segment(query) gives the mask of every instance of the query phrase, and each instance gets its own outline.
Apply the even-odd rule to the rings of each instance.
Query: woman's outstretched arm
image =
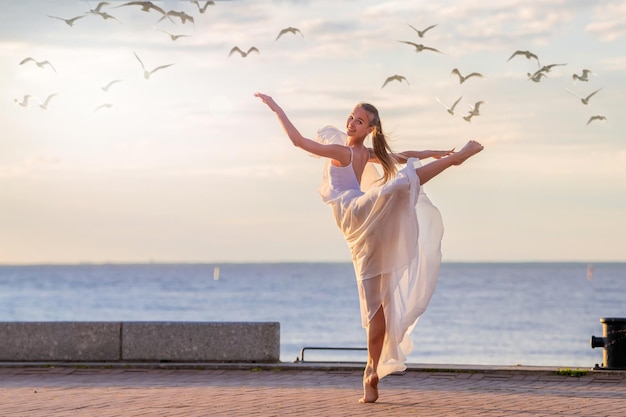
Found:
[[[439,159],[450,155],[454,153],[454,148],[450,150],[435,150],[413,151],[407,151],[396,153],[392,153],[391,156],[395,159],[397,163],[402,164],[406,163],[409,158],[416,158],[421,160],[423,159],[432,158]],[[377,161],[377,158],[373,150],[374,149],[370,149],[370,161],[375,162]]]
[[[283,129],[293,144],[293,145],[313,154],[338,160],[344,165],[350,162],[351,155],[350,150],[344,146],[333,144],[326,145],[304,137],[293,124],[279,105],[268,95],[257,92],[255,96],[261,99],[276,115]]]
[[[276,115],[283,129],[288,136],[292,143],[296,146],[301,147],[301,144],[306,138],[303,137],[298,130],[289,119],[281,107],[269,96],[258,92],[254,95],[260,98]]]
[[[393,155],[399,163],[406,163],[409,158],[413,158],[422,159],[432,158],[439,159],[454,153],[454,148],[450,150],[435,150],[413,151],[406,151],[398,153],[393,154]]]

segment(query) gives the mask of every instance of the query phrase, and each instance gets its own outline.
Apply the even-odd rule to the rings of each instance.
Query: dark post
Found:
[[[599,369],[618,370],[626,370],[626,318],[601,318],[600,321],[603,326],[603,337],[591,336],[591,348],[601,347],[604,348],[603,355],[603,365],[601,368],[596,364],[595,368]]]

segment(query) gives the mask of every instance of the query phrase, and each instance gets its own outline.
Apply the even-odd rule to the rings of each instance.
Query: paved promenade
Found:
[[[82,366],[40,367],[30,365],[0,364],[0,416],[50,417],[57,416],[276,416],[434,416],[438,417],[455,416],[586,416],[626,416],[626,371],[591,371],[558,375],[559,368],[544,368],[532,369],[519,367],[507,369],[485,367],[448,369],[444,368],[412,367],[402,375],[391,375],[379,382],[380,398],[376,404],[361,404],[357,401],[361,394],[361,371],[359,367],[323,366],[291,364],[283,365],[215,367],[137,366],[94,367]]]

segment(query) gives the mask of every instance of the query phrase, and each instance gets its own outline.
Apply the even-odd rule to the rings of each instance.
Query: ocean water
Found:
[[[0,266],[0,321],[279,321],[281,328],[281,361],[294,361],[306,347],[365,347],[365,332],[360,323],[358,299],[353,270],[351,263],[242,263],[233,264],[109,264]],[[601,317],[626,317],[626,263],[596,263],[591,272],[585,263],[443,263],[435,293],[427,310],[412,333],[415,349],[408,358],[410,363],[438,364],[531,365],[589,367],[602,362],[602,349],[591,349],[590,337],[602,335]],[[365,351],[325,350],[305,350],[305,361],[365,360]]]

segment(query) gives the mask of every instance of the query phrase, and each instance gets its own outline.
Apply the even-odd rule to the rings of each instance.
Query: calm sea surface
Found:
[[[281,328],[281,361],[294,361],[304,347],[365,347],[365,333],[360,324],[358,298],[352,265],[348,263],[278,263],[270,264],[139,264],[0,266],[0,321],[279,321]],[[585,263],[444,263],[438,285],[429,307],[412,334],[416,346],[408,362],[431,364],[537,365],[587,367],[602,362],[602,349],[591,349],[589,341],[592,335],[602,336],[601,317],[626,317],[626,263],[594,263],[591,276]],[[365,360],[364,351],[306,351],[306,360]]]

